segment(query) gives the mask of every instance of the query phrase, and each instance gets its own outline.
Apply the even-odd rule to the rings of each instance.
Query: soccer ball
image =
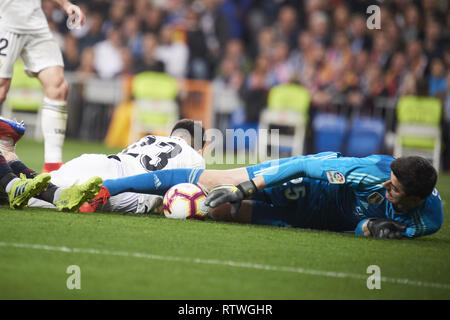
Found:
[[[208,207],[204,205],[204,203],[206,196],[202,189],[198,185],[187,183],[181,183],[170,188],[166,193],[163,200],[163,210],[164,214],[167,218],[182,219],[195,219],[202,220],[208,215]]]

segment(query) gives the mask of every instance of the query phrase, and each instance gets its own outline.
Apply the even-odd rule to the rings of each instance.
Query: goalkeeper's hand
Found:
[[[367,227],[372,236],[377,238],[400,239],[402,238],[402,233],[406,231],[406,226],[404,223],[389,219],[381,218],[370,218],[367,224]]]
[[[205,201],[205,205],[212,208],[215,208],[225,203],[229,202],[231,205],[231,215],[235,218],[241,205],[242,200],[249,198],[255,193],[257,189],[256,186],[252,180],[250,180],[242,183],[237,186],[231,185],[218,185],[211,189],[207,196]]]

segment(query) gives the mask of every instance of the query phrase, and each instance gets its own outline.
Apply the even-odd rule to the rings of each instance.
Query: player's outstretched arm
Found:
[[[86,21],[86,18],[84,14],[80,8],[76,5],[67,0],[51,0],[56,3],[63,9],[66,14],[70,17],[74,15],[77,15],[79,20],[80,25],[84,25]]]

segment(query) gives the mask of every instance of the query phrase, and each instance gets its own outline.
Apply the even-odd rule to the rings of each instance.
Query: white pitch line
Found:
[[[0,242],[0,247],[9,247],[31,249],[69,253],[76,253],[100,255],[118,256],[138,258],[165,261],[191,263],[217,265],[242,268],[281,272],[289,272],[310,275],[337,278],[348,278],[362,280],[366,280],[369,275],[318,270],[284,266],[278,266],[258,264],[243,262],[218,260],[214,259],[188,258],[170,256],[166,256],[144,253],[117,251],[103,250],[99,249],[81,248],[56,247],[54,246],[34,244],[14,243]],[[390,283],[422,287],[427,287],[450,290],[450,284],[437,283],[399,278],[381,277],[381,281]]]

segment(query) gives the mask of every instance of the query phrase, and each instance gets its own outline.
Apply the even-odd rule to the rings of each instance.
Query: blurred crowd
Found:
[[[377,1],[355,0],[351,1],[335,0],[107,0],[74,1],[87,14],[87,22],[81,29],[67,30],[66,18],[53,2],[44,0],[43,7],[51,28],[63,51],[66,70],[79,72],[83,76],[97,75],[103,79],[150,70],[165,72],[179,78],[204,79],[220,82],[225,86],[239,91],[248,108],[260,108],[269,89],[274,85],[294,81],[310,89],[313,107],[324,108],[338,104],[361,108],[373,108],[373,98],[379,96],[395,97],[417,93],[417,80],[427,80],[427,94],[440,96],[450,102],[450,0],[395,0]],[[381,29],[370,30],[367,25],[367,7],[373,4],[380,5]],[[247,112],[249,117],[257,117],[258,112]]]

